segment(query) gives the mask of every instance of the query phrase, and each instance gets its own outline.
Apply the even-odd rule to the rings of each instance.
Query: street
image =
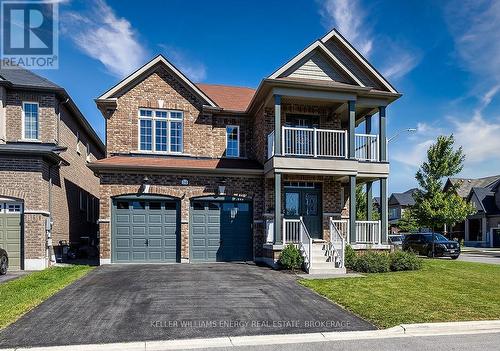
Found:
[[[339,350],[348,351],[369,350],[374,351],[378,350],[382,351],[415,351],[436,350],[445,351],[449,350],[458,351],[481,351],[498,350],[500,343],[500,333],[493,333],[489,334],[477,334],[434,336],[426,336],[377,339],[333,341],[296,344],[266,345],[248,346],[237,346],[238,351],[278,351],[276,350],[299,351],[305,350],[314,351],[332,351]],[[219,348],[200,349],[198,350],[217,351],[228,351],[237,347],[225,347]]]
[[[497,248],[465,248],[462,252],[458,259],[458,260],[462,261],[482,263],[496,264],[500,264],[500,250]]]

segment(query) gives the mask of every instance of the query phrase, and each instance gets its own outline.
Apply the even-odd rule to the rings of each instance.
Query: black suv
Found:
[[[441,234],[437,233],[419,233],[417,234],[410,234],[405,236],[402,246],[403,250],[408,251],[412,251],[421,255],[426,255],[429,257],[450,257],[453,259],[457,259],[460,254],[460,246],[458,242],[449,240]],[[434,255],[433,252],[433,247],[434,249]]]

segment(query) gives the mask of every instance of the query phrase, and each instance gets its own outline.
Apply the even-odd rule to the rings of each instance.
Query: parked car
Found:
[[[388,235],[389,243],[393,245],[397,248],[402,248],[402,244],[404,239],[404,236],[401,234],[397,234],[393,235]]]
[[[0,275],[4,275],[7,273],[8,265],[8,255],[6,251],[4,249],[0,248]]]
[[[409,234],[405,236],[402,247],[406,251],[412,251],[421,255],[426,255],[429,257],[450,257],[453,259],[457,259],[460,254],[460,246],[458,242],[449,240],[441,234],[437,233],[419,233],[415,234]]]

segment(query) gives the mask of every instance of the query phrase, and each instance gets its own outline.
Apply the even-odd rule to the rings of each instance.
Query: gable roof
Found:
[[[345,74],[351,79],[358,85],[362,87],[366,87],[361,80],[360,80],[329,50],[326,47],[320,40],[316,40],[306,48],[278,69],[267,78],[271,79],[275,79],[279,78],[288,70],[298,63],[308,55],[315,50],[322,52],[328,58],[339,68],[341,72]]]
[[[334,38],[340,42],[344,48],[346,48],[356,60],[374,76],[387,90],[393,93],[398,93],[396,89],[378,72],[362,54],[337,31],[334,27],[330,32],[325,35],[321,40],[322,43],[326,43],[333,38]]]
[[[401,193],[393,193],[390,197],[395,199],[399,205],[404,206],[411,206],[415,205],[415,201],[413,197],[413,193],[414,195],[418,189],[417,188],[413,188]]]
[[[490,189],[500,181],[500,175],[494,175],[496,176],[491,176],[480,178],[475,179],[467,178],[448,178],[447,183],[450,182],[453,186],[460,184],[457,190],[457,194],[463,198],[466,198],[470,193],[473,188],[488,188]],[[445,184],[445,188],[448,186]]]
[[[496,205],[495,200],[494,193],[490,188],[473,187],[470,192],[468,196],[469,201],[472,199],[476,205],[477,209],[484,212],[489,215],[500,214],[500,209]]]
[[[197,83],[195,84],[199,88],[216,103],[220,107],[226,110],[242,112],[245,112],[251,100],[255,93],[255,89],[244,87],[231,86],[215,84]]]
[[[141,67],[97,98],[97,101],[104,100],[111,98],[120,91],[133,84],[151,69],[157,65],[162,65],[168,68],[172,72],[188,87],[197,95],[205,101],[209,105],[213,107],[218,107],[216,103],[211,99],[198,87],[192,82],[179,70],[162,55],[160,54]]]

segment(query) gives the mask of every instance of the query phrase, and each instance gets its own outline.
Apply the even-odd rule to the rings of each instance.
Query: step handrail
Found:
[[[330,240],[329,244],[333,247],[334,255],[333,259],[337,268],[345,268],[345,238],[338,229],[332,217],[330,217]]]
[[[312,262],[312,239],[307,229],[302,217],[300,217],[300,244],[305,257],[304,256],[304,261],[308,272],[311,268]]]

